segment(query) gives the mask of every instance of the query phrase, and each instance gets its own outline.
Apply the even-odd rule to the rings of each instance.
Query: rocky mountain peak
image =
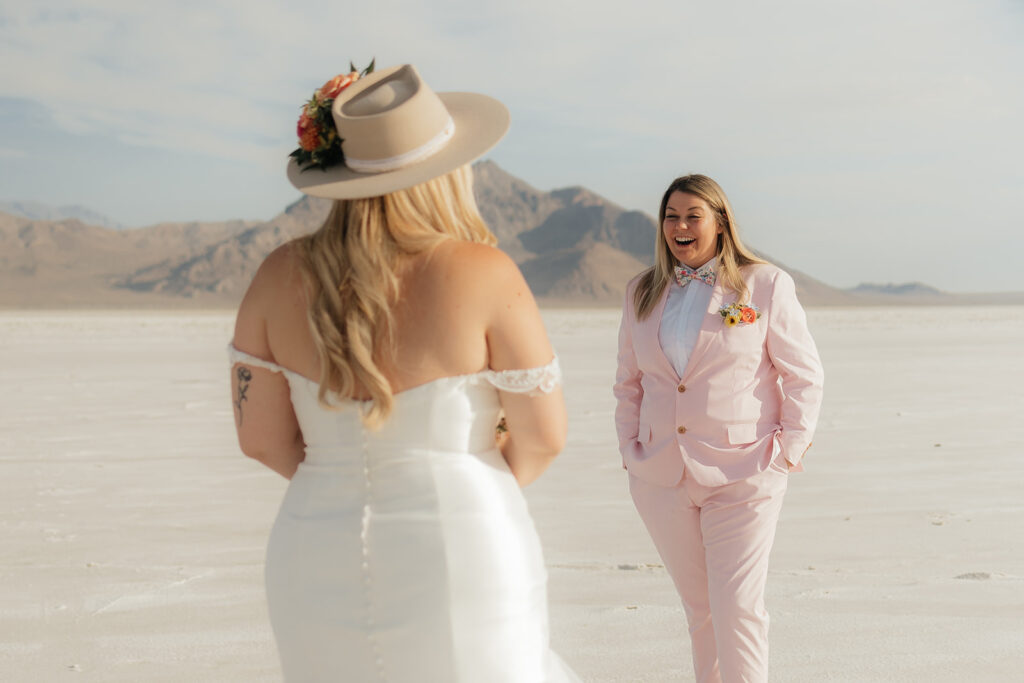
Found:
[[[621,208],[587,189],[580,186],[572,186],[554,190],[549,194],[567,206],[589,206],[610,207],[621,211]]]
[[[0,214],[0,305],[78,305],[183,306],[235,306],[263,258],[280,243],[319,228],[331,207],[331,201],[304,196],[287,206],[279,215],[266,222],[166,223],[136,230],[116,231],[82,224],[78,221],[37,221]],[[482,215],[499,240],[499,246],[517,262],[538,298],[566,305],[620,305],[627,281],[652,262],[658,229],[654,219],[645,213],[627,210],[583,187],[573,186],[545,192],[508,173],[490,160],[474,164],[474,191]],[[840,302],[853,303],[867,295],[838,290],[791,269],[804,303]]]

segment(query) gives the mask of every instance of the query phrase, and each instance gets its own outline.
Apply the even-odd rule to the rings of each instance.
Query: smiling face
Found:
[[[665,206],[664,217],[662,225],[663,236],[671,254],[682,264],[696,269],[717,255],[718,236],[722,231],[716,215],[704,200],[695,195],[676,190],[669,197]]]

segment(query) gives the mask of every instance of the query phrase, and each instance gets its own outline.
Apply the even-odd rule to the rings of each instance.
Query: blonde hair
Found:
[[[318,400],[323,407],[334,407],[327,397],[330,391],[349,398],[361,387],[371,398],[371,408],[363,413],[364,424],[375,429],[389,416],[395,396],[383,369],[392,363],[395,346],[393,307],[400,294],[398,271],[402,257],[421,253],[448,239],[497,244],[480,215],[472,191],[472,170],[467,164],[454,171],[411,188],[376,197],[336,201],[322,227],[297,241],[302,273],[308,292],[307,318],[321,363]]]
[[[705,201],[722,230],[717,239],[716,253],[717,259],[717,278],[736,294],[739,301],[745,300],[749,293],[741,274],[741,267],[766,262],[757,257],[742,244],[730,203],[722,188],[711,178],[698,174],[676,178],[664,193],[660,207],[655,249],[655,265],[642,273],[634,293],[633,302],[638,319],[644,319],[650,315],[665,288],[674,278],[674,268],[677,263],[664,238],[663,229],[668,201],[671,195],[677,191],[694,195]]]

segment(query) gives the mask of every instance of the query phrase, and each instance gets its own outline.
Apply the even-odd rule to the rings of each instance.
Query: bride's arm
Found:
[[[502,252],[495,250],[488,255],[489,307],[490,314],[486,330],[490,368],[497,371],[536,368],[548,365],[554,357],[536,302],[517,266]],[[531,394],[501,391],[499,395],[509,430],[501,449],[504,457],[520,485],[525,486],[540,476],[564,447],[567,433],[567,415],[561,385],[552,387],[550,393],[536,392]]]
[[[238,441],[242,452],[290,480],[305,455],[303,437],[291,402],[288,382],[282,373],[266,367],[275,367],[267,336],[265,309],[273,293],[277,288],[275,253],[270,256],[257,273],[237,313],[233,344],[236,349],[267,363],[261,364],[242,361],[231,364],[231,392]]]
[[[240,447],[244,454],[260,462],[284,477],[290,479],[304,458],[304,442],[290,403],[287,382],[281,374],[244,363],[237,363],[232,366],[231,380],[232,400],[234,407],[236,430]],[[237,349],[248,346],[236,338]]]

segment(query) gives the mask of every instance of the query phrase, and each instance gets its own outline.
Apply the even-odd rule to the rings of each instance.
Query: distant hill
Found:
[[[520,235],[540,224],[561,207],[560,203],[551,194],[535,189],[524,181],[507,173],[496,164],[489,161],[482,161],[474,165],[474,191],[482,217],[499,240],[499,246],[518,263],[533,256],[532,252],[524,247],[520,240]]]
[[[331,201],[303,196],[270,221],[232,221],[212,223],[167,223],[140,229],[114,230],[77,218],[53,220],[0,213],[0,307],[235,307],[264,256],[281,243],[316,229],[328,214]],[[620,306],[627,281],[653,261],[653,241],[658,232],[655,220],[645,213],[627,210],[579,186],[543,192],[488,161],[475,164],[475,191],[482,215],[499,239],[499,246],[517,262],[539,300],[550,305]],[[849,291],[835,288],[764,256],[792,274],[804,305],[845,305],[919,303],[965,303],[964,295],[951,295],[918,283],[903,285],[861,285]]]
[[[185,260],[249,228],[250,224],[240,221],[217,223],[167,223],[144,229],[118,231],[86,224],[76,219],[57,221],[36,220],[0,213],[0,307],[107,307],[111,306],[170,307],[196,304],[187,300],[176,301],[166,297],[154,298],[142,297],[121,285],[126,275],[136,270],[155,269]],[[215,296],[198,303],[223,306],[226,301]]]
[[[917,282],[897,284],[891,283],[885,284],[863,283],[849,290],[856,294],[867,294],[891,296],[925,296],[940,297],[947,294],[929,285]]]
[[[583,246],[559,249],[532,258],[520,264],[524,276],[535,295],[539,300],[568,305],[582,303],[620,305],[623,299],[625,284],[647,265],[633,256],[606,244],[597,242]]]
[[[992,293],[979,293],[963,294],[946,292],[921,282],[889,283],[885,284],[863,283],[845,291],[855,296],[857,301],[868,304],[885,305],[981,305],[1000,303],[1011,304],[1024,304],[1024,292]]]
[[[86,224],[118,230],[123,229],[124,226],[104,215],[83,206],[75,205],[54,206],[38,202],[17,201],[15,202],[0,202],[0,212],[31,219],[38,221],[60,221],[70,219],[76,219]]]

